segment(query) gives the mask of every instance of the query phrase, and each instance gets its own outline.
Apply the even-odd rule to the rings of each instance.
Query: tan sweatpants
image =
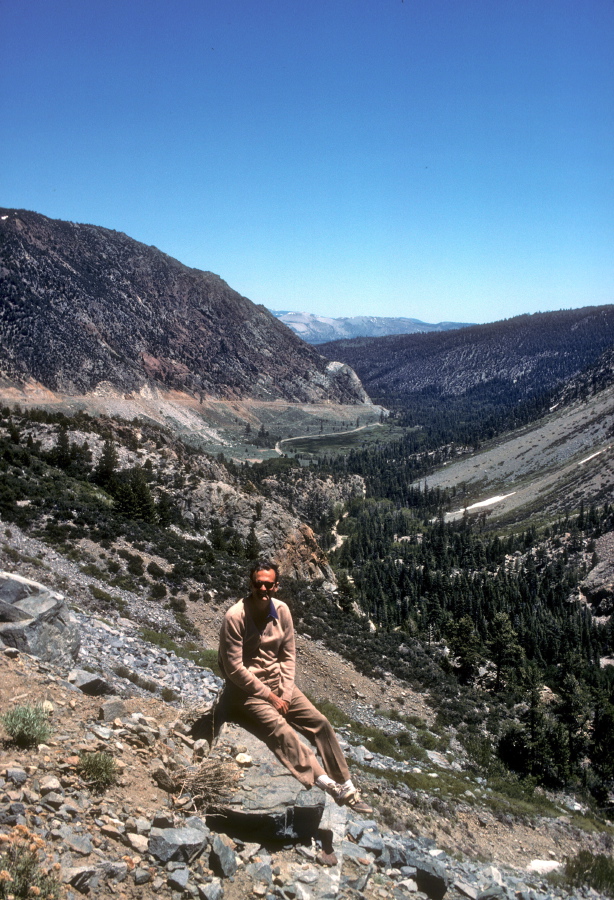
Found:
[[[333,729],[324,715],[319,712],[298,688],[294,687],[291,702],[284,718],[271,703],[260,698],[250,697],[227,682],[228,712],[230,718],[245,718],[259,736],[300,783],[307,787],[312,786],[320,775],[325,773],[338,783],[343,783],[350,778],[348,766]],[[319,763],[313,750],[298,738],[297,730],[315,744],[323,762],[323,767]]]

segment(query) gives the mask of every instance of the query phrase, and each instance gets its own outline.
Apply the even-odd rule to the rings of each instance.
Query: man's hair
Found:
[[[253,576],[257,571],[268,570],[274,570],[275,574],[275,581],[279,581],[279,568],[277,563],[265,558],[257,561],[251,566],[249,574],[250,578],[250,582],[253,581]]]

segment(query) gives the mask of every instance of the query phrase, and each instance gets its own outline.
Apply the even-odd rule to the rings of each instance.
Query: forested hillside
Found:
[[[614,667],[599,664],[614,655],[614,617],[596,618],[578,590],[588,571],[597,564],[596,542],[614,528],[613,507],[583,509],[540,530],[530,527],[501,534],[487,528],[484,516],[446,522],[444,516],[453,496],[440,490],[414,488],[394,503],[378,496],[378,486],[390,487],[390,478],[375,468],[373,454],[366,480],[371,499],[353,499],[337,526],[342,542],[330,556],[338,576],[340,602],[345,611],[358,610],[376,625],[386,667],[431,688],[437,699],[439,721],[454,725],[468,746],[502,762],[523,777],[532,776],[545,786],[587,788],[603,809],[612,809],[608,795],[614,787],[614,771],[610,749],[614,736]],[[347,649],[351,656],[378,667],[362,639]],[[416,656],[415,643],[428,653],[429,666]],[[468,686],[469,694],[452,688],[452,684]],[[487,726],[489,738],[479,738],[480,729]]]
[[[320,349],[331,358],[341,359],[355,369],[371,397],[384,405],[401,412],[403,424],[420,426],[430,435],[429,446],[435,447],[452,440],[464,443],[474,443],[531,421],[546,411],[569,380],[595,365],[602,370],[602,375],[593,380],[592,389],[603,383],[608,364],[598,365],[599,356],[614,346],[614,305],[520,316],[498,322],[434,334],[420,334],[337,341],[321,345]]]

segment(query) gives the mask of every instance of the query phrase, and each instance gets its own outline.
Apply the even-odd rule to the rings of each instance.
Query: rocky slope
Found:
[[[323,516],[329,516],[335,503],[344,502],[365,492],[363,479],[355,476],[337,481],[298,469],[294,478],[287,480],[273,474],[266,478],[259,489],[250,481],[233,474],[226,466],[210,457],[195,453],[174,438],[168,430],[160,430],[150,425],[129,426],[103,419],[105,437],[113,436],[117,459],[117,473],[139,470],[145,472],[151,483],[149,491],[156,502],[170,500],[181,519],[181,528],[175,525],[173,533],[208,548],[229,528],[244,544],[251,536],[258,544],[260,553],[277,559],[284,574],[307,580],[318,579],[334,584],[335,577],[308,521],[315,523]],[[79,428],[67,430],[66,437],[70,447],[87,449],[93,467],[97,467],[103,452],[105,439],[100,429],[83,418]],[[42,453],[52,453],[57,444],[60,430],[58,426],[25,419],[21,442],[36,444]],[[92,564],[100,564],[99,547],[82,538],[78,552]],[[144,553],[143,567],[155,562],[168,575],[172,568],[171,558],[165,560],[153,553]],[[72,512],[54,512],[55,521],[71,521]],[[17,501],[23,506],[30,506],[34,491],[30,488],[29,499]],[[121,541],[114,543],[114,550],[126,551]],[[110,502],[99,496],[101,510]],[[191,588],[198,591],[201,586],[194,581]],[[7,435],[6,430],[0,426],[0,435]],[[44,514],[39,524],[43,525],[47,518]]]
[[[0,700],[4,711],[27,702],[45,702],[52,734],[43,743],[24,749],[7,740],[0,751],[1,845],[38,846],[39,858],[62,884],[65,898],[148,897],[240,900],[247,896],[294,900],[409,898],[553,900],[570,894],[547,883],[542,873],[581,847],[603,853],[612,850],[609,835],[581,831],[581,819],[564,806],[543,815],[505,810],[483,780],[463,771],[462,753],[432,754],[402,763],[369,751],[348,728],[338,730],[355,775],[376,809],[372,820],[360,819],[328,805],[321,820],[310,825],[308,813],[319,819],[324,799],[317,791],[304,792],[286,776],[267,751],[248,734],[233,727],[223,733],[208,761],[228,784],[224,799],[203,809],[188,791],[176,788],[184,774],[198,770],[208,747],[191,732],[195,706],[208,702],[220,683],[212,674],[140,639],[135,620],[118,618],[112,624],[74,608],[83,639],[78,664],[84,667],[82,681],[67,668],[9,649],[0,653]],[[117,782],[100,791],[82,768],[83,757],[93,753],[109,754],[118,768]],[[141,661],[151,680],[147,688],[114,673],[108,661],[114,655],[117,660]],[[189,708],[163,701],[151,683],[190,689]],[[346,711],[374,723],[385,722],[373,706],[374,694],[346,706]],[[318,860],[320,842],[332,839],[337,863],[324,869]],[[319,655],[339,684],[346,677],[332,654]],[[104,680],[106,696],[92,696],[87,679],[91,682]],[[301,668],[312,667],[319,645],[313,644],[311,657],[301,654]],[[226,809],[225,819],[206,817],[206,810]],[[12,549],[25,550],[21,537],[12,535]],[[70,580],[67,585],[75,603],[80,588]],[[581,890],[570,895],[599,898],[598,892]],[[281,826],[284,834],[276,838],[264,834]],[[305,810],[300,827],[295,814],[298,809]],[[456,796],[445,793],[454,783]]]
[[[306,403],[322,400],[362,404],[368,399],[355,374],[346,365],[328,362],[265,309],[235,292],[218,275],[189,268],[153,247],[145,246],[118,232],[94,226],[53,220],[30,211],[2,209],[0,213],[0,372],[9,383],[37,382],[52,390],[72,394],[88,393],[104,382],[126,393],[137,391],[147,385],[182,391],[197,397],[283,399]]]

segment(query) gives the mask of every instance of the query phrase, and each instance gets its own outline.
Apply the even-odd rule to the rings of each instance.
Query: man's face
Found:
[[[256,605],[259,611],[264,612],[269,608],[270,600],[271,596],[277,592],[278,586],[274,569],[264,569],[255,571],[252,576],[251,585],[251,599]]]

